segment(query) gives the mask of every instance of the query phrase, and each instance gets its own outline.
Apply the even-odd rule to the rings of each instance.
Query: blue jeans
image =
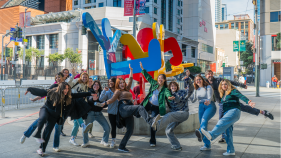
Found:
[[[272,82],[273,84],[273,88],[276,88],[276,83],[278,82]]]
[[[75,119],[73,120],[74,124],[72,131],[71,136],[76,137],[78,132],[79,126],[81,126],[82,123],[84,123],[82,118],[78,118],[80,119]]]
[[[208,121],[215,115],[216,111],[216,107],[214,103],[215,102],[211,102],[208,106],[203,104],[205,103],[204,102],[200,102],[199,105],[199,119],[200,125],[199,132],[200,130],[200,133],[202,128],[207,131]],[[202,133],[204,145],[205,146],[208,148],[212,147],[211,146],[211,143]]]
[[[88,125],[88,124],[93,122],[96,121],[103,127],[104,131],[103,138],[102,140],[106,143],[108,143],[109,136],[110,130],[111,130],[109,125],[107,121],[102,112],[97,112],[91,111],[87,113],[89,114],[88,115],[86,120],[85,121],[86,124]],[[83,140],[84,144],[88,143],[89,141],[88,136],[88,132],[84,133],[83,134]]]
[[[223,104],[221,103],[219,103],[219,119],[221,119],[222,118],[224,113],[223,110]],[[222,138],[225,139],[225,132],[222,133]]]
[[[54,138],[53,147],[59,147],[60,139],[60,135],[61,129],[63,125],[60,125],[56,124],[55,127],[55,131]],[[34,121],[24,133],[24,137],[25,135],[28,139],[36,129],[37,127],[37,125],[39,118],[38,119]]]
[[[212,131],[209,131],[210,135],[212,136],[212,140],[216,139],[219,135],[226,131],[226,135],[225,137],[227,145],[227,152],[232,153],[234,153],[235,152],[233,142],[233,137],[232,133],[233,129],[233,124],[239,120],[240,118],[241,112],[239,109],[235,108],[230,110],[229,110],[226,112],[225,112],[223,117],[219,120],[217,124]]]

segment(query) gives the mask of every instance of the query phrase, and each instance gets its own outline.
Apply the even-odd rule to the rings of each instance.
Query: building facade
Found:
[[[228,20],[227,19],[227,4],[222,4],[222,21]]]
[[[267,64],[267,69],[261,69],[260,78],[260,83],[261,87],[266,85],[266,81],[270,81],[271,83],[271,78],[275,75],[277,76],[278,80],[281,80],[281,67],[280,62],[281,64],[281,56],[280,39],[281,38],[276,35],[281,32],[281,4],[280,0],[269,0],[271,1],[264,0],[260,0],[260,60],[261,64]]]
[[[221,22],[222,20],[222,15],[223,17],[222,10],[222,0],[215,0],[215,22]]]
[[[228,58],[225,54],[225,51],[223,49],[216,47],[215,55],[216,57],[216,68],[215,70],[217,71],[213,71],[218,75],[222,75],[223,73],[223,66],[228,65]]]
[[[217,22],[215,25],[215,26],[217,30],[232,29],[240,31],[242,36],[246,36],[246,40],[251,41],[253,41],[254,35],[254,23],[250,18],[248,14],[243,14],[239,15],[234,15],[234,20],[228,20],[221,22]]]

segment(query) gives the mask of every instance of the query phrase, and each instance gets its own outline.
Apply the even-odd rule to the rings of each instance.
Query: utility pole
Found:
[[[133,4],[134,2],[133,9],[133,35],[136,39],[136,0],[134,0]]]
[[[26,37],[25,29],[26,27],[26,12],[28,8],[25,8],[24,18],[23,23],[24,21],[23,35],[23,80],[25,77],[25,49],[26,49],[25,45],[24,40]]]
[[[258,15],[257,15],[258,13],[256,1],[255,2],[255,24],[256,22],[255,27],[256,25],[255,32],[255,46],[256,50],[255,59],[255,81],[256,93],[256,97],[260,97],[259,94],[259,82],[260,78],[259,63],[259,55],[260,49],[259,51],[259,47],[258,28],[259,30],[258,25]]]

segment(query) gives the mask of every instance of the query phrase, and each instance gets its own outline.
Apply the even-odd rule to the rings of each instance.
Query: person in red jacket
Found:
[[[140,93],[140,83],[138,81],[136,85],[133,89],[133,94],[134,92],[136,99]]]
[[[278,79],[275,74],[273,78],[272,76],[272,80],[271,78],[273,84],[273,88],[277,88],[276,87],[278,80]]]

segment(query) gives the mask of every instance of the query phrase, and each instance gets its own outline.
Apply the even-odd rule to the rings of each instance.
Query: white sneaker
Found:
[[[150,144],[150,147],[155,147],[157,145],[155,144]]]
[[[91,134],[93,133],[88,133],[89,137],[89,138],[93,138],[95,137]]]
[[[85,148],[90,145],[89,141],[88,143],[84,144],[81,145],[82,148]]]
[[[44,155],[44,151],[43,153],[42,149],[38,149],[37,151],[38,155],[40,155],[42,158]]]
[[[93,123],[89,123],[86,127],[86,125],[83,126],[83,133],[87,133],[88,132],[91,127],[92,129]]]
[[[100,144],[104,145],[106,147],[110,146],[110,145],[102,140]]]
[[[212,137],[209,132],[205,131],[202,127],[201,130],[202,134],[204,134],[205,135],[207,139],[211,141]]]
[[[23,135],[20,140],[20,143],[23,144],[25,142],[26,136]]]
[[[154,119],[154,120],[151,126],[152,127],[154,131],[156,131],[156,127],[158,122],[159,119],[160,121],[160,114],[158,114]]]
[[[70,143],[75,146],[79,146],[80,145],[76,143],[75,140],[76,139],[70,139],[69,142]]]
[[[228,156],[235,155],[235,153],[232,153],[227,152],[223,153],[224,156]]]
[[[112,139],[112,141],[110,145],[110,148],[114,148],[115,146],[115,139]]]
[[[212,149],[205,146],[204,146],[200,148],[201,151],[210,150]]]
[[[44,143],[45,141],[41,138],[35,138],[36,142],[40,144]]]
[[[52,149],[56,152],[60,152],[61,150],[60,151],[59,147],[55,147]]]

